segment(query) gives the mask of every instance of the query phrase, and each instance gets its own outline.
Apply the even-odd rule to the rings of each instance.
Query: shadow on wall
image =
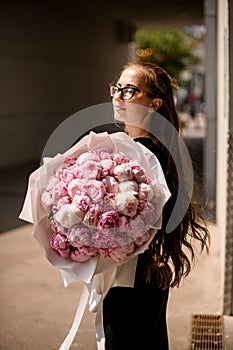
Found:
[[[29,174],[39,167],[39,161],[34,161],[32,162],[23,164],[19,166],[15,167],[11,167],[4,169],[0,171],[0,233],[7,231],[26,224],[26,222],[19,219],[18,217],[20,213],[24,200],[26,192]]]

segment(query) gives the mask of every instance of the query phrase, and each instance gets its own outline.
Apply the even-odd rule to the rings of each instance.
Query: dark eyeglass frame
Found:
[[[121,97],[124,100],[129,100],[133,98],[136,92],[138,92],[142,94],[151,98],[155,98],[150,93],[146,92],[145,91],[138,88],[133,85],[128,85],[124,87],[120,87],[114,84],[110,84],[109,86],[110,90],[110,95],[112,99],[115,94],[115,93],[119,93],[120,91]],[[124,95],[124,91],[128,90],[126,89],[132,89],[132,93],[130,97],[129,98],[125,98]],[[114,93],[111,91],[113,87],[117,89]]]

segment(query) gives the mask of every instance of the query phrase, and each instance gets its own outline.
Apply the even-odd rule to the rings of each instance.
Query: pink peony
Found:
[[[138,193],[140,199],[148,200],[151,201],[154,195],[154,194],[153,190],[151,186],[147,184],[142,182],[142,183],[139,184],[139,188]]]
[[[100,160],[100,159],[96,153],[94,152],[88,151],[90,152],[85,152],[83,153],[77,158],[76,163],[78,166],[85,164],[87,162],[93,161],[98,163]]]
[[[107,148],[103,148],[105,147],[95,150],[95,152],[98,156],[101,159],[99,160],[112,159],[113,155],[113,151]]]
[[[80,209],[75,207],[71,204],[65,204],[65,205],[61,207],[61,209],[55,214],[55,218],[58,223],[67,228],[69,228],[76,224],[77,224],[83,219],[84,215],[84,214]]]
[[[66,196],[61,198],[57,201],[57,205],[56,206],[59,211],[65,204],[71,204],[71,200],[69,196]]]
[[[44,208],[47,214],[49,214],[54,204],[54,202],[52,198],[51,193],[45,190],[44,190],[41,195],[41,201]]]
[[[68,194],[66,186],[66,183],[62,181],[60,181],[60,182],[54,185],[51,191],[51,195],[54,203],[55,203],[60,199]]]
[[[87,195],[82,193],[82,192],[78,191],[74,196],[73,199],[72,204],[76,207],[80,209],[84,212],[86,212],[91,204],[91,198]]]
[[[104,196],[106,190],[104,185],[103,182],[96,180],[85,180],[87,181],[83,181],[80,187],[80,191],[82,191],[89,196],[92,200],[92,202],[96,203],[101,200]]]
[[[148,202],[147,202],[144,207],[140,214],[143,220],[145,221],[146,225],[152,226],[155,222],[155,212],[156,214],[155,208],[152,203]]]
[[[95,161],[89,160],[79,166],[78,170],[77,177],[81,179],[99,179],[100,177],[101,171],[101,167],[99,163]]]
[[[69,183],[74,179],[76,178],[76,176],[77,168],[74,166],[69,167],[71,168],[67,168],[63,169],[61,176],[61,180],[65,181],[64,182],[68,184]]]
[[[146,200],[139,198],[138,212],[140,213],[143,209],[144,208],[146,203],[147,203],[147,200]]]
[[[139,203],[137,198],[135,197],[134,192],[130,191],[122,193],[121,193],[117,195],[116,200],[116,207],[119,212],[124,215],[132,217],[135,215],[136,215],[137,211],[138,203]]]
[[[81,263],[85,262],[91,259],[91,256],[89,256],[80,252],[79,249],[74,249],[76,250],[72,251],[70,256],[73,261]]]
[[[138,191],[138,185],[136,181],[132,180],[125,180],[127,181],[123,181],[119,182],[119,192]]]
[[[103,182],[105,186],[107,192],[110,193],[117,193],[119,191],[119,187],[118,183],[113,176],[111,176],[107,175],[103,180]]]
[[[109,175],[113,175],[113,171],[115,166],[116,166],[116,163],[111,159],[104,159],[100,161],[101,169],[101,175],[104,176]]]
[[[59,182],[59,178],[55,177],[57,176],[51,175],[53,176],[50,176],[47,183],[46,190],[49,191]]]
[[[105,229],[103,230],[98,230],[93,233],[92,236],[93,245],[99,249],[105,248],[109,249],[114,247],[119,246],[119,242],[115,235],[111,230]]]
[[[106,212],[107,211],[116,210],[116,208],[115,195],[111,193],[107,193],[104,197],[103,203],[103,207],[102,210]]]
[[[133,176],[132,169],[129,163],[123,163],[119,165],[118,165],[115,167],[113,172],[115,177],[118,181],[122,181],[129,180],[133,179]]]
[[[147,180],[144,170],[138,163],[138,162],[131,160],[129,163],[132,168],[133,178],[138,182],[147,182]]]
[[[129,158],[126,156],[128,155],[126,155],[121,152],[114,152],[113,155],[112,159],[118,164],[127,163],[129,162]]]
[[[145,224],[141,217],[139,215],[134,218],[129,220],[129,225],[128,230],[127,232],[128,236],[135,238],[135,239],[141,236],[145,233]]]
[[[100,215],[99,218],[98,222],[97,227],[99,230],[112,229],[116,228],[118,225],[119,218],[119,214],[115,211],[107,211],[109,212],[105,212]]]
[[[68,238],[70,243],[73,247],[79,247],[83,245],[91,245],[91,232],[86,226],[82,225],[83,226],[73,226],[67,235]]]
[[[98,251],[99,250],[95,247],[85,246],[81,246],[83,247],[79,247],[79,252],[88,256],[92,257],[97,255]]]
[[[118,232],[122,233],[125,232],[123,233],[127,232],[128,228],[129,218],[123,215],[119,217],[118,224],[118,228],[117,226]]]
[[[154,200],[157,202],[161,201],[162,197],[161,186],[158,182],[157,180],[152,180],[150,183],[152,189],[154,194]]]
[[[55,219],[51,219],[50,222],[50,227],[53,233],[58,233],[64,235],[66,235],[66,231],[67,231],[64,227],[59,224],[58,223]]]
[[[75,195],[80,189],[82,182],[82,180],[77,178],[73,179],[69,182],[67,189],[68,193],[68,194],[72,199]]]
[[[92,204],[91,206],[90,204],[88,211],[85,213],[83,221],[88,225],[93,226],[97,226],[97,225],[99,218],[100,213],[102,208],[102,206],[98,204]]]
[[[135,246],[133,242],[119,247],[114,248],[110,253],[110,256],[114,261],[119,262],[123,260],[129,256],[134,253],[135,249]]]
[[[76,159],[74,156],[73,158],[69,158],[65,159],[64,163],[64,167],[67,168],[72,166],[76,164]]]
[[[69,257],[70,255],[70,248],[69,246],[67,237],[64,236],[60,234],[55,234],[57,235],[53,235],[50,241],[50,246],[54,252],[64,259]]]

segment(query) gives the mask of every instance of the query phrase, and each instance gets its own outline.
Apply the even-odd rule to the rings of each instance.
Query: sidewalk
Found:
[[[51,266],[44,256],[40,246],[31,234],[32,229],[32,225],[26,225],[11,231],[0,234],[0,271],[1,285],[0,306],[1,310],[0,317],[0,350],[58,350],[71,326],[78,302],[81,291],[81,283],[78,281],[65,288],[62,281],[59,270]],[[77,349],[77,342],[80,350],[95,350],[95,336],[93,320],[93,314],[88,313],[82,325],[78,336],[78,340],[73,343],[71,349]]]

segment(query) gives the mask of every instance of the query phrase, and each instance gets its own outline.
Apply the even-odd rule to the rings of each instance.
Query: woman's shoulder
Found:
[[[164,172],[165,173],[166,173],[167,167],[167,160],[166,149],[159,147],[159,144],[154,141],[149,137],[137,137],[139,138],[135,138],[134,141],[141,144],[145,147],[157,157],[161,165]]]

